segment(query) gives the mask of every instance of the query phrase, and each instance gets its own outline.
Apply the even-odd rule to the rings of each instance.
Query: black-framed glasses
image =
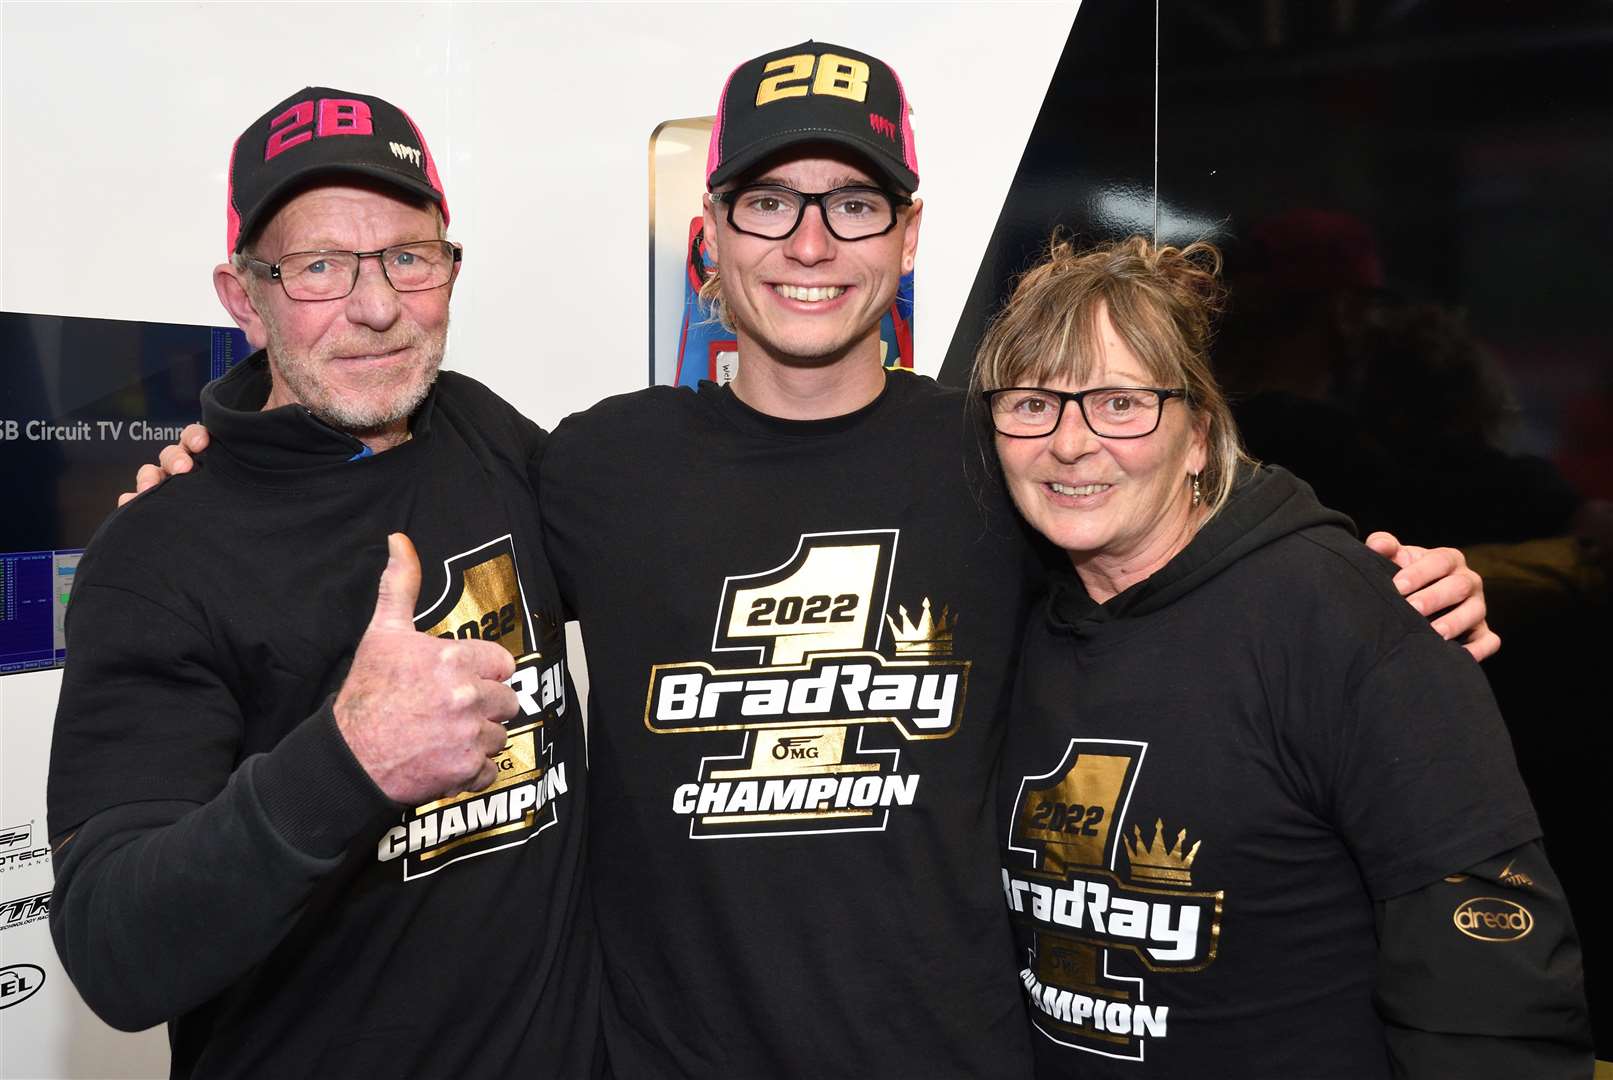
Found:
[[[829,233],[840,241],[855,241],[885,235],[896,225],[898,207],[912,205],[912,200],[874,186],[852,185],[817,193],[802,192],[782,185],[756,184],[710,195],[712,200],[727,205],[727,222],[739,232],[766,239],[788,238],[799,226],[809,205],[818,204]]]
[[[1140,438],[1152,434],[1158,427],[1165,402],[1173,398],[1186,398],[1186,390],[1132,387],[1097,387],[1074,393],[1043,388],[1008,387],[983,392],[996,432],[1010,438],[1037,438],[1049,435],[1059,426],[1066,404],[1075,401],[1088,428],[1099,437],[1118,439]]]
[[[249,256],[248,263],[267,269],[270,277],[278,281],[290,300],[319,301],[339,299],[349,295],[355,288],[363,258],[377,258],[388,282],[397,292],[418,292],[440,288],[451,280],[456,265],[463,261],[462,245],[444,240],[429,240],[404,243],[373,251],[321,250],[289,253],[273,264]]]

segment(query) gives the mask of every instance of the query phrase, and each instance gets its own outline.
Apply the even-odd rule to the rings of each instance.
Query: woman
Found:
[[[1395,594],[1389,565],[1354,540],[1348,520],[1323,508],[1293,475],[1248,461],[1207,360],[1220,257],[1211,246],[1157,247],[1138,237],[1082,254],[1062,242],[1025,277],[981,344],[973,378],[993,424],[1005,482],[1023,517],[1068,555],[1073,573],[1058,578],[1028,628],[1000,787],[1004,876],[1042,1076],[1307,1077],[1590,1075],[1589,1041],[1577,945],[1501,720],[1478,668]]]

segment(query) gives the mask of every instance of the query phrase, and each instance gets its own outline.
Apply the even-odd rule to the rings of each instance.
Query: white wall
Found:
[[[243,127],[279,99],[311,83],[376,93],[404,107],[424,130],[445,181],[454,218],[449,233],[468,249],[455,300],[449,364],[488,383],[546,426],[603,396],[643,386],[647,365],[648,138],[661,120],[710,114],[726,74],[739,60],[810,37],[870,51],[897,66],[912,102],[926,209],[916,287],[918,370],[937,371],[1075,13],[1073,2],[1041,5],[678,5],[0,4],[0,310],[191,323],[221,322],[209,271],[223,256],[225,176],[230,145]],[[0,964],[35,963],[48,972],[39,996],[0,1012],[0,1078],[166,1075],[166,1044],[160,1031],[125,1037],[103,1028],[78,1004],[55,961],[43,921],[0,931]],[[0,827],[31,821],[44,830],[44,756],[59,674],[0,677]],[[49,868],[40,863],[0,871],[0,902],[50,888]]]

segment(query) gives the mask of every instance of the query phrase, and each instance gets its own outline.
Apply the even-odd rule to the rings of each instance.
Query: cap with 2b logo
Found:
[[[378,97],[323,87],[308,87],[285,99],[245,129],[232,150],[227,197],[227,251],[232,254],[263,224],[266,216],[280,201],[309,180],[321,177],[359,176],[381,182],[437,204],[446,223],[449,217],[446,197],[432,156],[418,127],[402,110]]]
[[[919,180],[907,99],[895,70],[873,56],[839,46],[809,41],[753,59],[736,68],[725,84],[718,107],[707,162],[707,188],[715,190],[775,154],[802,143],[823,142],[857,151],[883,180],[904,193],[916,192]]]

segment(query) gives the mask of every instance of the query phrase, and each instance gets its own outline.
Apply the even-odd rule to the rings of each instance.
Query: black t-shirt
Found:
[[[1030,571],[1030,547],[999,489],[981,483],[982,446],[965,417],[962,397],[918,376],[891,373],[878,400],[851,415],[809,423],[778,420],[750,410],[726,388],[652,389],[606,401],[561,423],[550,439],[538,490],[563,596],[582,624],[590,669],[591,863],[607,973],[605,1030],[613,1068],[624,1077],[1014,1076],[1028,1072],[1027,1031],[998,887],[990,785]]]
[[[111,516],[80,563],[68,620],[69,653],[52,748],[49,809],[51,835],[76,834],[60,851],[53,928],[74,982],[125,1027],[171,1018],[174,1075],[331,1076],[580,1076],[595,1068],[599,959],[583,872],[586,782],[581,725],[565,672],[559,598],[546,560],[528,473],[544,433],[476,382],[447,372],[412,420],[412,440],[382,454],[350,461],[364,447],[295,406],[260,413],[269,383],[261,354],[206,390],[203,413],[216,443],[195,468]],[[493,788],[399,811],[369,781],[338,734],[328,706],[370,618],[389,531],[408,533],[423,564],[417,628],[434,634],[497,640],[518,659],[513,685],[521,701]]]
[[[1289,474],[1266,468],[1243,483],[1230,504],[1169,565],[1099,607],[1071,574],[1059,582],[1028,628],[999,792],[1003,837],[1002,888],[1016,925],[1019,974],[1032,1014],[1039,1077],[1366,1078],[1390,1075],[1383,1030],[1371,1000],[1376,944],[1372,903],[1408,892],[1540,834],[1500,719],[1478,666],[1456,646],[1442,641],[1393,589],[1390,566],[1366,549]]]

